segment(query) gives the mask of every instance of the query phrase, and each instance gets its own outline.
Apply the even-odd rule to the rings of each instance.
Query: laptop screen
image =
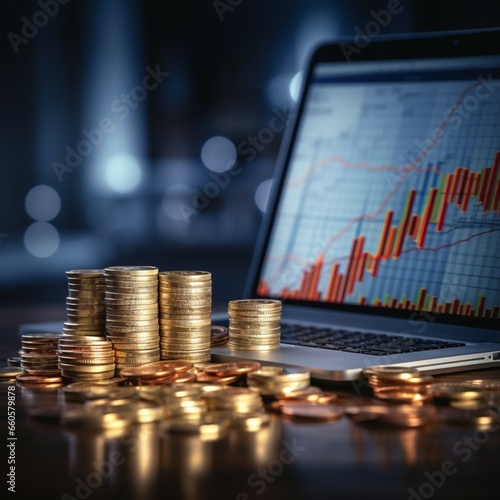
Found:
[[[310,70],[271,225],[256,287],[257,295],[322,306],[385,311],[426,311],[440,317],[500,319],[500,54],[477,57],[440,57],[388,60],[384,61],[318,62]]]

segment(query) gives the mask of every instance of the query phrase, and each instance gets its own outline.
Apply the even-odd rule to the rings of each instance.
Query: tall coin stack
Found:
[[[280,300],[262,299],[230,300],[228,305],[229,327],[229,337],[228,348],[235,350],[269,351],[279,349],[280,337],[281,332],[280,324],[282,309],[282,304]]]
[[[67,321],[64,323],[63,332],[64,336],[94,336],[105,337],[105,288],[104,271],[101,269],[85,269],[83,270],[72,270],[66,271],[68,283],[68,296],[66,300]]]
[[[58,360],[61,373],[64,377],[77,381],[90,381],[107,379],[114,376],[115,366],[114,352],[111,343],[105,340],[105,282],[103,269],[66,270],[68,282],[68,296],[66,300],[67,320],[64,324],[63,333],[59,340],[58,347]]]
[[[193,362],[210,362],[212,291],[212,280],[211,273],[206,271],[167,271],[160,273],[160,336],[161,358],[167,360],[183,359]]]
[[[115,352],[117,373],[123,368],[154,362],[160,360],[158,313],[158,268],[150,266],[117,266],[105,268],[104,272],[106,285],[105,299],[106,307],[106,325],[107,339],[112,341]]]

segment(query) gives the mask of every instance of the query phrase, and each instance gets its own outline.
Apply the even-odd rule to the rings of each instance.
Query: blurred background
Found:
[[[283,123],[298,96],[301,72],[308,54],[319,42],[360,33],[375,13],[396,2],[400,11],[380,33],[400,33],[500,26],[499,2],[460,0],[203,0],[169,2],[157,0],[7,0],[2,3],[1,26],[0,203],[0,304],[39,303],[65,304],[67,269],[104,267],[110,265],[157,265],[161,270],[194,268],[212,271],[214,278],[214,299],[217,304],[241,296],[283,133],[270,129],[270,124]]]

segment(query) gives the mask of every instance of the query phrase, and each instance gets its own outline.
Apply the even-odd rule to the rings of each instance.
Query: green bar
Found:
[[[430,308],[431,303],[432,299],[432,296],[428,295],[427,294],[424,300],[424,303],[423,310],[429,310]]]
[[[386,294],[384,298],[383,304],[386,306],[388,306],[390,302],[391,298],[389,294]]]
[[[443,195],[444,185],[445,187],[446,175],[444,174],[440,175],[440,179],[435,203],[433,209],[433,211],[431,215],[430,222],[438,222],[439,207],[441,206],[441,196]]]

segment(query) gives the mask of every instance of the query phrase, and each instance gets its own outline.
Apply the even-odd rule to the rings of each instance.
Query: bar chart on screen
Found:
[[[291,299],[430,311],[439,313],[500,319],[500,95],[491,94],[487,101],[471,106],[471,97],[481,80],[434,80],[426,82],[381,82],[377,84],[329,85],[323,82],[313,86],[305,105],[303,125],[297,132],[297,139],[277,213],[276,230],[272,233],[258,288],[259,295]]]

